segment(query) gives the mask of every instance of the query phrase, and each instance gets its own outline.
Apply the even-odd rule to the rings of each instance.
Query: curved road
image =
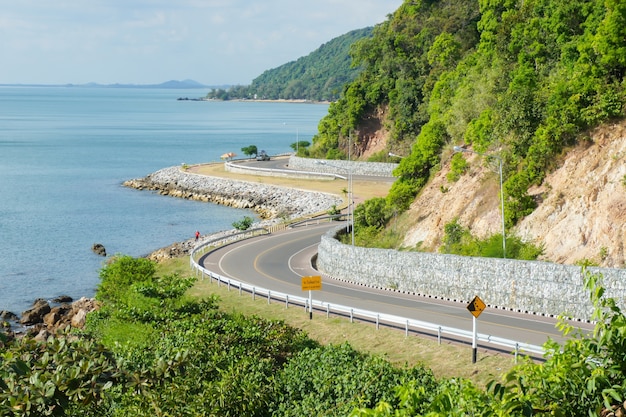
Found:
[[[270,235],[262,236],[231,244],[203,256],[199,261],[200,265],[223,276],[271,290],[306,297],[300,286],[301,276],[320,275],[311,265],[311,260],[320,241],[320,236],[330,229],[338,226],[338,222],[321,225],[291,229]],[[471,331],[472,327],[472,317],[464,304],[355,285],[340,282],[328,277],[323,277],[323,290],[313,292],[316,300],[414,319]],[[560,333],[555,327],[556,319],[487,308],[479,317],[477,327],[478,332],[540,346],[549,338],[559,341],[563,340]],[[591,326],[576,322],[577,327],[589,330]]]

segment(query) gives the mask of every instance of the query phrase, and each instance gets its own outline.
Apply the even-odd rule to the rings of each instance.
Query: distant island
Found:
[[[210,89],[223,88],[229,86],[208,86],[193,80],[187,79],[182,81],[176,80],[172,80],[157,84],[121,84],[117,83],[113,84],[100,84],[95,82],[83,84],[60,84],[56,85],[44,84],[0,84],[0,86],[16,86],[39,87],[75,87],[80,88],[84,87],[95,88],[148,88],[171,89],[192,89],[197,88]]]

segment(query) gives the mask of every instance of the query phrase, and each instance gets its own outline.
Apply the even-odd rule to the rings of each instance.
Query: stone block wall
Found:
[[[583,288],[583,279],[580,267],[536,261],[523,261],[488,258],[478,258],[439,254],[356,247],[340,243],[334,236],[345,226],[341,226],[324,235],[318,248],[317,265],[320,271],[334,278],[371,286],[459,301],[468,302],[477,295],[491,307],[554,316],[564,314],[577,319],[591,320],[592,307],[587,291]],[[589,268],[590,271],[603,274],[607,297],[615,298],[622,309],[626,295],[626,269]]]

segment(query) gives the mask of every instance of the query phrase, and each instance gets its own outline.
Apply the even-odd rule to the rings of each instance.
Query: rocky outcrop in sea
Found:
[[[339,205],[342,201],[340,197],[332,194],[295,189],[291,188],[196,174],[185,172],[180,167],[176,166],[157,171],[143,178],[125,181],[122,185],[141,190],[152,190],[164,195],[209,202],[237,208],[250,209],[254,211],[263,219],[268,219],[286,218],[291,219],[310,216],[315,214],[324,213],[334,205]]]

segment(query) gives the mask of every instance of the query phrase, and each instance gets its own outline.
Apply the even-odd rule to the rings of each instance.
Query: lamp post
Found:
[[[325,161],[318,161],[314,162],[317,164],[345,170],[348,172],[348,202],[347,213],[348,217],[347,222],[350,228],[351,232],[351,243],[353,247],[355,245],[354,224],[354,211],[353,206],[352,183],[352,169],[350,165],[346,168],[337,165],[329,164]]]
[[[482,156],[494,158],[498,160],[499,166],[500,188],[500,203],[501,207],[502,229],[502,238],[503,258],[506,258],[506,247],[505,224],[504,202],[503,185],[503,174],[502,170],[503,162],[501,157],[491,154],[487,154],[478,152],[458,146],[453,147],[454,152],[460,152],[473,153]]]

